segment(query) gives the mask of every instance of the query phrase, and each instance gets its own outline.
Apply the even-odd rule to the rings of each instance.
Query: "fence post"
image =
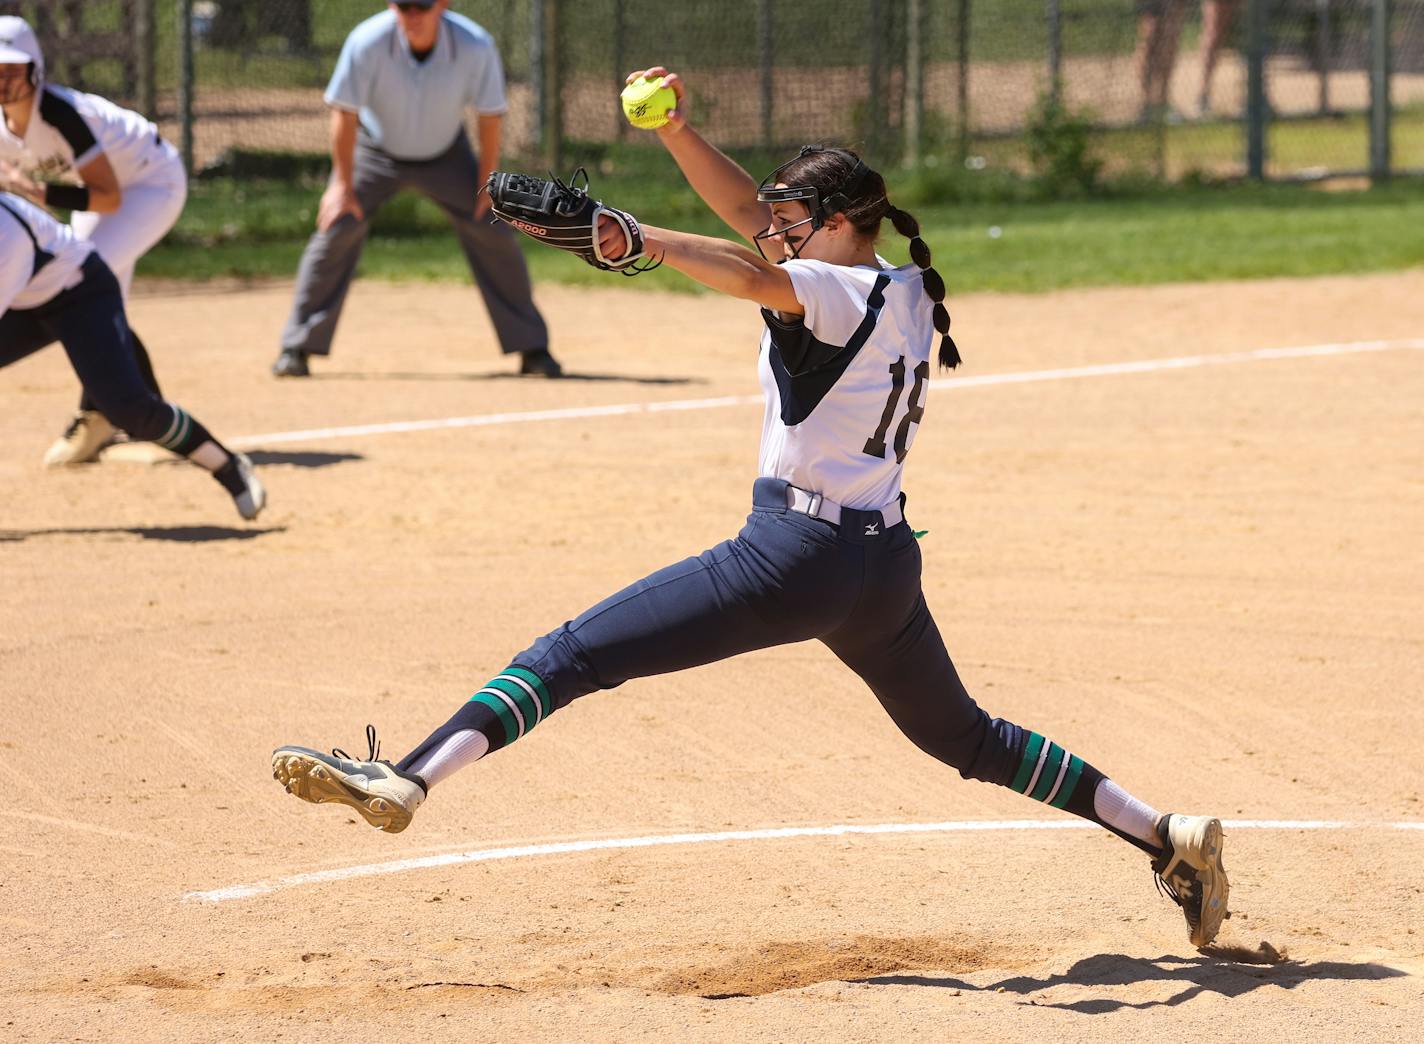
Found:
[[[1248,0],[1248,55],[1247,98],[1247,168],[1249,177],[1258,181],[1265,180],[1265,133],[1268,116],[1265,88],[1265,63],[1267,26],[1266,0]]]
[[[771,149],[774,145],[774,28],[772,0],[759,0],[757,12],[758,53],[760,85],[760,120],[761,142],[764,148]]]
[[[542,153],[544,144],[547,119],[545,44],[545,21],[544,0],[530,0],[529,72],[532,98],[531,141],[534,149]]]
[[[613,79],[615,91],[621,91],[624,85],[624,78],[628,72],[625,54],[626,12],[626,0],[615,0],[613,15]],[[631,126],[618,107],[613,107],[613,117],[615,124],[615,137],[620,142],[626,139]]]
[[[179,0],[176,6],[179,23],[177,27],[179,71],[178,100],[178,119],[180,127],[180,150],[186,171],[191,175],[194,171],[194,120],[193,107],[195,86],[192,15],[193,0]]]
[[[547,64],[546,83],[548,90],[548,118],[545,126],[546,140],[545,152],[550,169],[560,171],[562,166],[563,138],[563,122],[562,87],[564,79],[561,63],[563,59],[562,36],[560,25],[560,0],[545,0],[546,25],[545,54]]]
[[[957,0],[958,16],[956,48],[957,110],[958,123],[957,134],[957,159],[961,166],[968,157],[970,125],[969,92],[969,29],[971,13],[970,0]]]
[[[865,151],[872,156],[878,156],[880,146],[883,139],[883,123],[885,87],[885,21],[884,0],[870,0],[868,7],[869,13],[869,36],[868,93],[866,106]]]
[[[905,143],[904,164],[912,168],[922,161],[925,105],[924,98],[925,80],[924,69],[926,0],[909,0],[907,9],[904,108],[903,117]]]
[[[1049,89],[1050,98],[1055,105],[1060,101],[1062,80],[1062,33],[1060,0],[1047,0],[1046,5]]]
[[[134,25],[133,57],[136,74],[136,100],[139,111],[151,119],[157,119],[155,72],[155,14],[153,0],[135,0],[133,13]]]
[[[1329,116],[1329,76],[1331,43],[1329,22],[1331,0],[1315,0],[1316,26],[1316,61],[1318,77],[1317,92],[1317,108],[1321,116]]]
[[[1391,49],[1390,32],[1392,3],[1388,0],[1373,0],[1371,28],[1371,57],[1370,158],[1370,174],[1373,182],[1379,183],[1389,180],[1391,173]]]

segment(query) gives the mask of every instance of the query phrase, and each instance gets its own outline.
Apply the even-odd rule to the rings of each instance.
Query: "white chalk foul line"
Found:
[[[244,899],[302,886],[470,863],[625,849],[796,838],[886,834],[1100,829],[1097,825],[1082,819],[1054,820],[973,821],[791,827],[705,833],[692,833],[551,843],[451,853],[315,871],[246,884],[186,893],[182,900],[216,903]],[[1424,831],[1424,823],[1323,820],[1225,820],[1223,826],[1235,830],[1342,830],[1371,828],[1389,830]]]
[[[574,407],[534,411],[502,413],[325,428],[242,436],[228,441],[237,448],[256,448],[281,443],[302,442],[390,434],[627,415],[634,414],[721,408],[762,402],[761,396],[725,396],[705,399]]]
[[[278,444],[439,430],[704,409],[762,404],[761,395],[640,403],[629,403],[520,412],[513,412],[312,429],[243,436],[228,441],[237,448],[255,448]],[[942,378],[932,382],[937,389],[950,391],[980,387],[1131,374],[1262,361],[1424,348],[1424,338],[1340,343],[1266,349],[1210,355],[1200,355],[954,378]]]

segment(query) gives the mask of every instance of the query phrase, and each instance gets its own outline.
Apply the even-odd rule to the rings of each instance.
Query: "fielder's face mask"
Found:
[[[802,202],[811,215],[800,221],[778,228],[772,225],[752,239],[763,259],[779,264],[787,260],[783,252],[774,259],[767,256],[763,247],[763,241],[776,237],[787,236],[786,242],[794,247],[792,259],[799,258],[814,232],[822,228],[830,216],[847,208],[870,170],[859,158],[847,179],[823,200],[820,196],[820,190],[814,186],[796,186],[783,184],[781,175],[789,165],[808,155],[825,151],[822,146],[808,145],[802,147],[796,158],[781,165],[764,178],[758,189],[757,198],[759,202],[770,205],[789,202]],[[811,229],[803,236],[788,236],[792,231],[809,224]]]

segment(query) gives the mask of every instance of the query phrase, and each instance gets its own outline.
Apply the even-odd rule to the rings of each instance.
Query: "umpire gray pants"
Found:
[[[478,183],[478,164],[463,130],[446,153],[427,161],[403,161],[390,156],[360,135],[355,149],[354,188],[364,212],[364,221],[346,214],[326,231],[314,233],[301,258],[293,308],[282,335],[281,347],[315,355],[328,355],[340,315],[374,216],[398,191],[409,188],[421,192],[440,206],[452,223],[505,354],[549,347],[546,323],[533,303],[528,270],[514,233],[506,225],[475,219],[474,206]]]

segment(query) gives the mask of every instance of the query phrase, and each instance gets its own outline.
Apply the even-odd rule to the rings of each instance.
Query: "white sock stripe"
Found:
[[[166,443],[174,436],[181,425],[183,417],[183,410],[174,404],[165,402],[169,406],[173,413],[173,419],[170,426],[160,438],[154,441],[161,443]]]
[[[482,693],[488,693],[496,696],[510,708],[517,720],[519,730],[517,738],[522,737],[526,730],[525,720],[516,702],[507,694],[496,688],[487,687],[478,691]]]
[[[1023,792],[1025,796],[1031,796],[1040,777],[1049,752],[1052,748],[1053,743],[1045,738],[1034,772]]]
[[[1044,803],[1051,804],[1061,787],[1066,775],[1072,759],[1072,754],[1064,749],[1062,762],[1055,782],[1048,795],[1043,799]]]
[[[521,679],[515,676],[507,674],[503,674],[494,679],[512,682],[528,693],[535,708],[535,717],[534,726],[539,723],[544,715],[541,701],[537,693],[531,686]]]

